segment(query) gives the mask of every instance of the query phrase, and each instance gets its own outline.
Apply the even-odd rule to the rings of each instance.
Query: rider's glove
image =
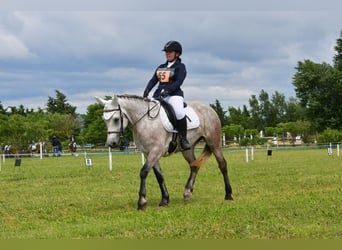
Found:
[[[145,89],[143,94],[143,98],[147,98],[149,93],[149,91]]]
[[[165,90],[161,93],[161,97],[163,97],[163,98],[168,96],[169,94],[170,93],[166,90]]]

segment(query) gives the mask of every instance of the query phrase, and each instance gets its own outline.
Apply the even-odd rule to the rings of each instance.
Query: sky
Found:
[[[263,89],[271,96],[276,91],[288,98],[296,96],[292,82],[298,61],[311,60],[318,63],[325,62],[331,64],[335,53],[334,47],[342,29],[342,1],[327,0],[322,3],[313,3],[319,1],[287,1],[271,0],[247,1],[213,0],[209,1],[177,0],[165,2],[158,0],[133,1],[99,0],[67,0],[54,1],[32,0],[0,0],[0,101],[3,107],[22,105],[28,109],[46,108],[48,97],[56,97],[55,89],[66,95],[68,103],[77,107],[76,112],[85,114],[88,106],[95,103],[94,96],[106,97],[116,94],[132,94],[141,95],[157,66],[165,61],[165,56],[161,49],[168,40],[177,40],[183,45],[182,59],[187,69],[187,77],[182,86],[186,101],[200,101],[210,104],[218,100],[226,111],[229,107],[243,108],[253,94],[257,96]]]

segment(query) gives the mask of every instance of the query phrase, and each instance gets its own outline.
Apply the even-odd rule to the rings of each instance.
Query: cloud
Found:
[[[5,33],[0,31],[0,60],[3,59],[25,59],[31,56],[31,54],[28,48],[16,37],[10,34]]]
[[[342,17],[339,11],[245,11],[241,10],[231,11],[220,10],[216,11],[134,11],[130,10],[112,11],[109,7],[109,11],[63,11],[0,11],[0,87],[0,100],[3,105],[23,105],[31,107],[44,107],[48,97],[55,95],[55,89],[62,91],[73,105],[77,106],[77,112],[84,113],[88,105],[94,103],[93,95],[103,96],[118,93],[141,94],[156,67],[166,59],[161,50],[166,41],[175,39],[181,41],[184,48],[182,59],[186,65],[188,73],[184,86],[186,100],[196,100],[212,103],[218,98],[223,107],[248,105],[248,100],[252,94],[257,94],[264,88],[270,95],[276,90],[288,97],[295,95],[291,83],[297,62],[306,59],[318,62],[326,61],[330,64],[334,54],[334,47],[341,30]]]
[[[334,10],[340,4],[339,0],[327,0],[323,2],[319,1],[305,0],[297,1],[299,0],[276,1],[272,0],[242,0],[238,1],[230,0],[194,1],[173,0],[172,4],[161,4],[159,0],[146,0],[144,1],[128,0],[123,1],[119,0],[103,0],[99,1],[89,0],[61,0],[57,1],[37,0],[2,0],[1,2],[3,10],[10,11],[16,10],[37,11],[73,11],[77,10],[90,11],[142,11],[146,10],[161,11],[234,11],[246,11],[265,10],[269,11],[310,10]]]

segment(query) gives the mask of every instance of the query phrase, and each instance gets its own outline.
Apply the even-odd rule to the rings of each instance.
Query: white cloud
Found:
[[[31,56],[31,54],[29,50],[25,45],[25,44],[21,42],[18,38],[10,34],[5,33],[0,31],[0,60],[3,59],[23,59],[27,58]]]
[[[22,104],[27,105],[44,106],[48,96],[54,96],[54,89],[62,91],[79,112],[84,112],[89,104],[94,103],[93,95],[111,95],[115,93],[141,94],[156,67],[165,60],[162,47],[167,40],[176,39],[182,42],[184,49],[182,58],[188,70],[188,75],[184,84],[186,100],[197,100],[212,103],[217,99],[221,101],[224,107],[248,105],[248,100],[252,94],[258,94],[263,88],[271,94],[276,90],[288,97],[293,96],[292,78],[297,61],[308,59],[318,62],[326,61],[330,63],[334,53],[334,45],[340,34],[342,19],[339,11],[178,11],[42,11],[0,12],[0,87],[0,101],[5,105]]]
[[[34,10],[49,11],[53,10],[64,11],[76,10],[99,11],[97,10],[115,11],[130,10],[128,11],[138,10],[142,11],[147,10],[167,10],[178,11],[187,10],[206,11],[239,10],[279,10],[283,11],[294,10],[334,10],[336,5],[338,6],[340,2],[339,0],[327,0],[323,2],[319,1],[305,0],[297,1],[299,0],[276,1],[272,0],[242,0],[238,1],[230,0],[194,1],[173,0],[172,4],[161,4],[159,0],[146,0],[144,1],[128,0],[123,1],[119,0],[103,0],[99,1],[93,0],[61,0],[57,1],[51,0],[2,0],[1,2],[3,10],[27,10],[31,11]]]

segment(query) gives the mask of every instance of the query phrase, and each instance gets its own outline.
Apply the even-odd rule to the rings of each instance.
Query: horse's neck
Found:
[[[149,111],[155,113],[155,109],[158,105],[158,103],[137,99],[120,99],[119,103],[123,111],[128,118],[131,124],[135,124],[138,121],[146,117]]]

